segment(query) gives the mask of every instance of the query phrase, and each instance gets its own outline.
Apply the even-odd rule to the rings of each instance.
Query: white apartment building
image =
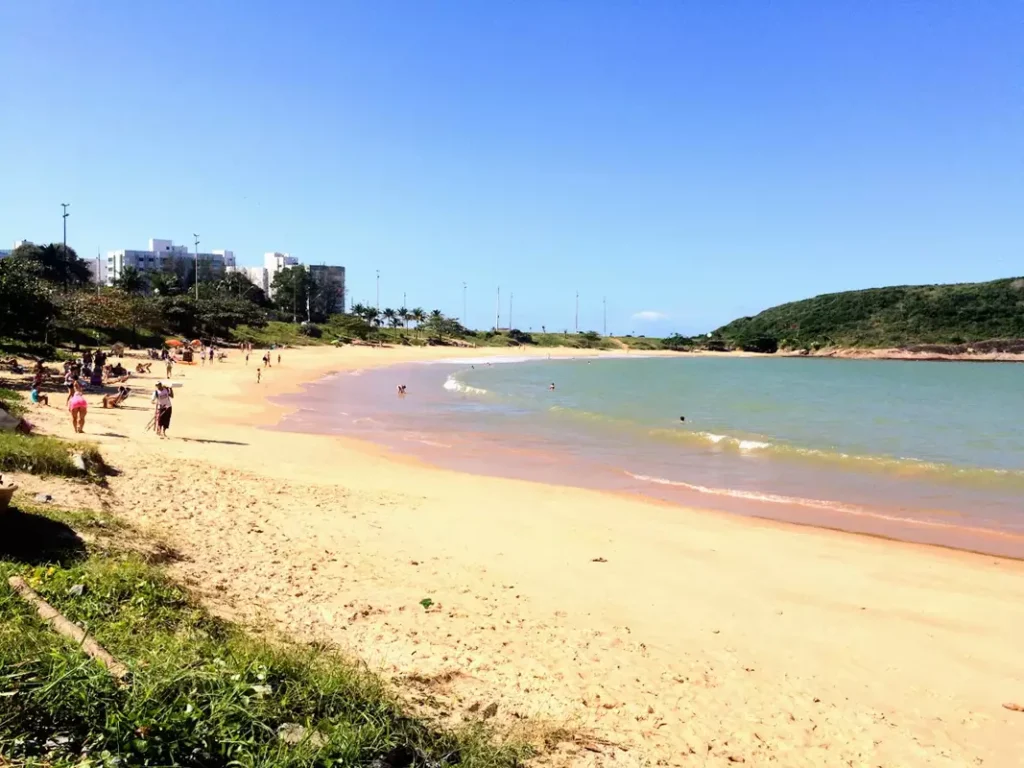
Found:
[[[264,253],[264,274],[263,279],[266,286],[264,290],[268,297],[273,297],[273,281],[276,274],[286,268],[299,265],[299,259],[287,253],[273,252]]]
[[[108,252],[103,278],[109,286],[120,277],[125,267],[130,266],[143,273],[171,271],[184,275],[195,269],[197,260],[200,272],[214,278],[221,277],[236,265],[233,252],[223,250],[206,253],[191,253],[186,245],[174,245],[171,240],[159,239],[149,239],[149,250],[131,250],[127,249]]]

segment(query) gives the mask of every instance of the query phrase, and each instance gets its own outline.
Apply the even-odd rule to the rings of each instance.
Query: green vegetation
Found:
[[[98,448],[93,444],[69,442],[45,435],[26,435],[10,432],[0,432],[0,471],[22,471],[40,475],[55,475],[69,477],[85,477],[100,481],[109,471]],[[80,462],[75,460],[75,456],[80,457]]]
[[[0,388],[0,406],[10,414],[16,416],[22,416],[27,410],[25,403],[17,391],[8,389]]]
[[[814,349],[825,346],[860,347],[899,347],[924,344],[963,344],[995,339],[1024,339],[1024,277],[982,283],[921,286],[901,286],[828,294],[771,308],[753,317],[740,318],[715,331],[713,338],[734,346],[761,351],[774,351],[773,346],[794,349]]]
[[[381,681],[332,649],[270,643],[210,616],[164,576],[155,560],[174,556],[163,549],[149,558],[132,549],[130,532],[92,514],[23,509],[10,513],[0,547],[0,752],[17,764],[56,766],[275,766],[374,766],[381,768],[412,766],[510,768],[527,755],[523,747],[496,744],[480,724],[455,733],[410,718]],[[18,574],[63,615],[82,626],[131,671],[123,686],[74,644],[43,625],[33,609],[6,588],[6,579]],[[73,527],[88,537],[89,552]]]

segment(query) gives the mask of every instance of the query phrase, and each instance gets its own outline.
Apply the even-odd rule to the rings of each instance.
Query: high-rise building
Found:
[[[226,274],[228,269],[235,267],[235,258],[232,251],[217,251],[206,253],[191,253],[186,245],[174,245],[171,240],[157,239],[149,239],[149,250],[121,250],[108,252],[104,280],[109,286],[121,276],[125,267],[131,266],[142,273],[165,272],[173,272],[183,279],[193,274],[197,266],[201,279],[217,279]]]
[[[327,314],[340,313],[344,311],[345,305],[345,267],[330,265],[306,265],[305,267],[313,282],[312,298]]]
[[[273,286],[274,276],[279,272],[286,268],[299,265],[299,259],[287,253],[273,252],[264,253],[265,286],[264,290],[268,296],[272,298],[274,293]]]

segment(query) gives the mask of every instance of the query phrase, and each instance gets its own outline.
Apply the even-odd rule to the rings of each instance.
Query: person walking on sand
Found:
[[[72,419],[73,428],[76,433],[83,433],[85,420],[87,412],[87,403],[84,396],[80,382],[76,379],[69,388],[69,394],[67,402],[67,406]]]
[[[171,421],[172,411],[173,389],[165,385],[159,381],[150,401],[155,403],[155,408],[154,421],[157,435],[162,438],[167,437],[166,432],[170,425]]]
[[[259,384],[261,380],[261,373],[262,369],[258,367],[257,372],[257,383]]]
[[[169,357],[166,362],[166,378],[172,378],[172,373],[174,362],[173,358]]]

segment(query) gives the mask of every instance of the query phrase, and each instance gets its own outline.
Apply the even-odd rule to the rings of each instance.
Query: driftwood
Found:
[[[15,592],[34,607],[41,618],[59,634],[75,641],[86,654],[99,662],[119,681],[123,681],[129,674],[128,668],[116,659],[102,647],[84,630],[71,622],[39,596],[20,576],[9,577],[8,582]]]

